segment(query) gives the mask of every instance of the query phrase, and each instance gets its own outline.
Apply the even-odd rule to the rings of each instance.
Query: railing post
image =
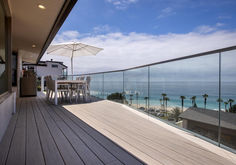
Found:
[[[41,76],[41,92],[44,92],[44,76]]]
[[[221,52],[219,52],[219,105],[218,120],[219,120],[218,127],[218,145],[220,148],[221,134]]]
[[[147,99],[148,103],[148,109],[149,111],[150,101],[150,66],[148,66],[148,101]]]
[[[102,91],[103,99],[105,99],[104,86],[104,72],[102,75]]]
[[[125,98],[124,100],[125,94],[125,86],[124,88],[125,84],[125,80],[124,77],[125,71],[123,71],[123,83],[122,81],[123,85],[122,84],[123,88],[122,90],[124,91],[122,91],[123,99],[123,104],[125,104]]]

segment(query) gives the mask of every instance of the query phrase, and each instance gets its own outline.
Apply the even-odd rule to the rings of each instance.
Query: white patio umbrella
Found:
[[[63,43],[50,45],[48,49],[47,50],[47,54],[51,54],[59,56],[63,56],[70,57],[71,59],[71,72],[73,76],[73,58],[75,57],[82,56],[86,56],[95,55],[101,51],[102,50],[104,49],[96,47],[89,45],[88,45],[81,43],[76,42],[72,42],[70,43]]]

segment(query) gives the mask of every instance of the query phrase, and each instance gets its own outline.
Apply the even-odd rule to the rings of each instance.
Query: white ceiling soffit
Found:
[[[37,59],[38,54],[36,53],[31,52],[20,49],[19,51],[18,49],[18,54],[24,55],[22,56],[22,60],[29,63],[35,63],[35,59]]]
[[[64,4],[65,0],[9,0],[9,4],[12,16],[12,45],[13,51],[24,50],[21,51],[23,60],[29,62],[36,63],[37,59],[40,54],[49,35],[58,16]],[[46,7],[45,9],[41,9],[37,6],[40,4]],[[37,46],[33,48],[32,45]]]

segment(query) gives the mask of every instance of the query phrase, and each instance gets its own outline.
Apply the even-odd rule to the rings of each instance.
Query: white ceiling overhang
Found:
[[[77,0],[9,0],[9,5],[11,13],[12,21],[12,50],[17,51],[21,50],[22,56],[23,61],[34,63],[37,63],[53,39],[66,18],[73,7]],[[40,4],[46,7],[45,9],[41,9],[37,6]],[[33,44],[37,47],[32,47]]]

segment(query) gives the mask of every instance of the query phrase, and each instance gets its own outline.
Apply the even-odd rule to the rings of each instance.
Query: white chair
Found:
[[[76,91],[77,97],[76,95],[76,100],[77,102],[80,98],[80,96],[82,96],[84,101],[88,101],[86,99],[88,96],[90,100],[90,85],[91,77],[89,76],[87,76],[85,81],[86,83],[82,85],[80,84],[78,84]],[[83,81],[84,81],[84,77],[81,77],[80,80]]]
[[[77,77],[76,80],[78,80],[82,81],[86,78],[83,76],[79,76],[81,77]]]
[[[47,99],[50,100],[50,98],[53,99],[53,93],[55,93],[55,80],[52,79],[51,76],[46,76],[45,79],[46,79],[47,91],[46,89],[47,93]],[[63,98],[63,94],[67,100],[68,93],[69,95],[69,85],[65,84],[58,84],[57,89],[57,91],[62,101]]]
[[[84,100],[89,97],[89,101],[91,101],[90,90],[90,86],[91,78],[92,77],[88,76],[86,78],[86,83],[83,87],[83,96]]]

